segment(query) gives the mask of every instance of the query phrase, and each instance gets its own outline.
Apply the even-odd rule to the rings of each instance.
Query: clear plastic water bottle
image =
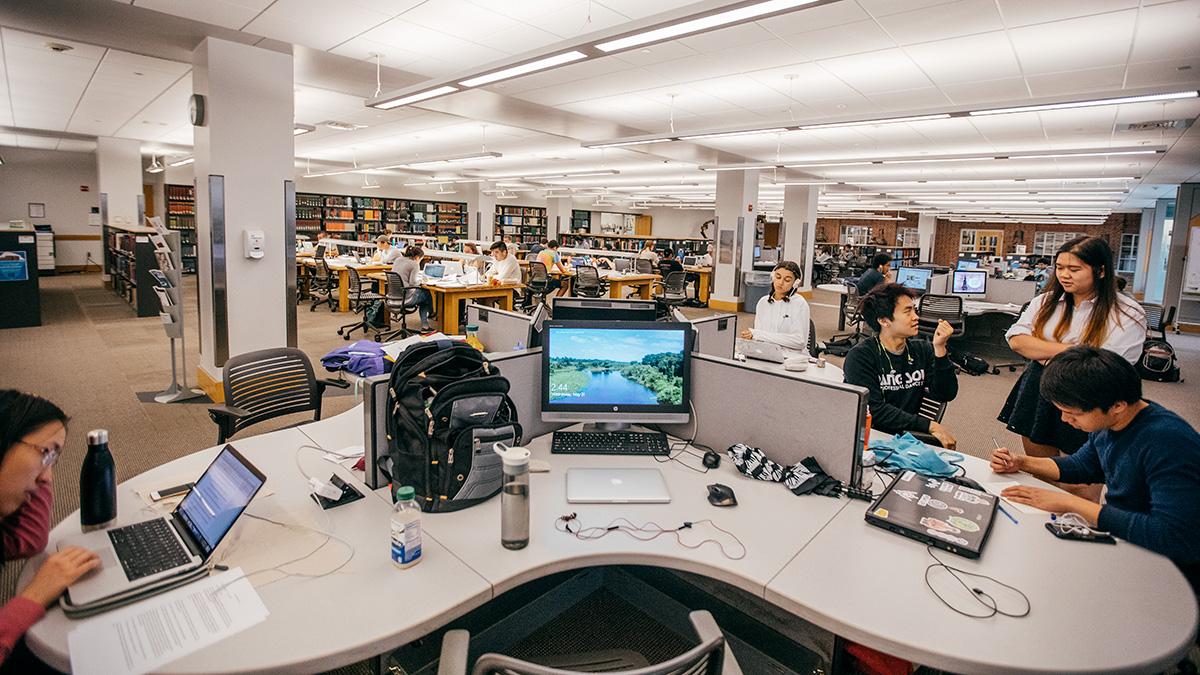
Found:
[[[529,469],[530,451],[522,447],[508,447],[501,443],[496,443],[495,452],[502,457],[503,473],[501,496],[501,543],[505,548],[514,550],[525,548],[529,541]]]
[[[81,525],[85,531],[102,528],[114,521],[117,513],[115,467],[108,443],[108,432],[104,429],[88,431],[87,438],[88,448],[82,466],[80,480],[80,511]]]
[[[393,563],[400,568],[408,568],[420,562],[422,551],[420,516],[421,510],[415,499],[415,489],[411,486],[403,486],[396,489],[394,510],[391,520],[391,558]]]

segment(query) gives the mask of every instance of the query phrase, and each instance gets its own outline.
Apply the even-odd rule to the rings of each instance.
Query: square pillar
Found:
[[[800,186],[785,186],[784,199],[782,245],[780,260],[790,260],[798,263],[804,273],[801,290],[810,291],[812,286],[812,270],[814,255],[816,226],[820,186]]]
[[[718,171],[716,185],[716,220],[714,229],[714,288],[710,301],[710,307],[728,311],[738,311],[741,307],[741,277],[743,272],[752,270],[753,250],[755,239],[755,221],[757,216],[759,171],[755,170]]]

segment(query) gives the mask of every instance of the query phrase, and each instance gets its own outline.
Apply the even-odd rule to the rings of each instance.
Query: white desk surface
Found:
[[[969,316],[974,316],[989,313],[998,313],[1009,314],[1015,317],[1020,315],[1022,305],[1007,303],[998,303],[974,300],[963,300],[963,307],[964,313]]]
[[[319,672],[356,662],[398,647],[487,602],[492,597],[490,585],[430,536],[423,537],[423,562],[404,571],[394,567],[389,558],[391,505],[372,497],[324,512],[309,497],[309,488],[296,467],[296,449],[309,440],[293,428],[231,442],[269,477],[265,488],[274,493],[254,500],[247,513],[332,532],[355,546],[355,557],[338,572],[320,578],[286,577],[271,571],[249,577],[271,614],[265,622],[169,665],[159,672],[182,673],[221,672]],[[223,564],[242,567],[247,574],[302,556],[323,543],[324,535],[267,523],[243,516],[216,555]],[[218,450],[212,447],[159,467],[120,484],[118,513],[126,520],[153,513],[133,490],[174,484],[199,476]],[[56,607],[26,635],[31,649],[54,668],[69,669],[68,632],[88,620],[104,621],[104,615],[77,621],[69,619]],[[309,559],[285,567],[295,573],[321,574],[346,559],[346,548],[334,540]],[[303,450],[299,459],[309,474],[327,476],[335,470],[314,451]],[[57,539],[79,532],[77,511],[52,530],[48,550],[54,550]],[[21,583],[25,583],[44,555],[24,568]],[[352,477],[347,471],[336,470],[344,480]],[[356,486],[367,493],[368,489],[355,479]]]
[[[924,585],[924,569],[933,562],[922,544],[865,523],[866,502],[854,502],[841,511],[768,585],[766,599],[845,638],[927,666],[957,672],[981,673],[1158,672],[1177,662],[1192,644],[1198,609],[1189,585],[1170,560],[1123,541],[1113,546],[1055,539],[1043,526],[1046,518],[1006,507],[1019,521],[1019,526],[998,512],[982,556],[974,561],[939,550],[935,553],[949,565],[988,575],[1020,589],[1031,599],[1031,614],[1021,619],[998,616],[987,619],[964,618],[943,605]],[[937,569],[930,574],[937,588],[967,611],[978,612],[983,608],[954,593],[955,582]],[[982,478],[993,476],[983,459],[966,457],[967,476]],[[1023,608],[1020,599],[1005,592],[1000,601],[1003,608]],[[1024,473],[1005,478],[1036,486],[1039,482]]]
[[[825,381],[841,383],[845,380],[842,368],[827,361],[824,367],[818,367],[816,363],[811,363],[806,371],[789,371],[784,368],[783,364],[769,361],[748,358],[744,361],[737,361],[742,365],[759,370],[780,374],[791,377],[813,381]]]
[[[844,295],[848,292],[847,287],[843,284],[819,284],[815,288],[825,291],[832,292]]]

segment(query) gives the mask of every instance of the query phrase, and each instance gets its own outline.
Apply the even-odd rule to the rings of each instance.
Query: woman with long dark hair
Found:
[[[60,408],[45,399],[13,390],[0,390],[0,555],[4,561],[28,558],[45,549],[49,533],[52,500],[51,483],[54,464],[60,455],[66,439],[68,418]],[[28,629],[44,615],[45,609],[58,599],[69,585],[99,564],[99,557],[95,553],[79,547],[68,547],[47,557],[28,586],[0,609],[0,663],[7,661],[14,648]]]
[[[1059,410],[1041,395],[1039,388],[1044,365],[1057,354],[1077,345],[1085,345],[1114,351],[1132,363],[1139,358],[1146,335],[1145,311],[1133,299],[1118,293],[1111,249],[1104,239],[1085,235],[1069,241],[1060,248],[1054,258],[1053,271],[1043,292],[1034,298],[1006,334],[1009,347],[1030,361],[1025,371],[1011,391],[998,419],[1006,423],[1009,430],[1021,435],[1026,454],[1037,457],[1051,457],[1074,453],[1087,439],[1087,435],[1063,421]],[[1082,381],[1080,387],[1097,386]]]
[[[778,344],[788,353],[808,356],[810,309],[805,298],[797,293],[803,275],[798,265],[791,261],[779,261],[772,270],[772,289],[757,302],[753,328],[746,328],[741,331],[740,338],[748,340],[757,340]]]

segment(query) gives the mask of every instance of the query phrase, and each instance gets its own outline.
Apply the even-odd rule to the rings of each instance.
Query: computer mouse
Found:
[[[707,485],[708,493],[708,500],[713,506],[723,507],[736,506],[738,503],[733,490],[728,486],[718,483]]]
[[[974,480],[963,475],[964,476],[953,476],[945,478],[944,481],[981,491],[985,491],[981,484]]]

